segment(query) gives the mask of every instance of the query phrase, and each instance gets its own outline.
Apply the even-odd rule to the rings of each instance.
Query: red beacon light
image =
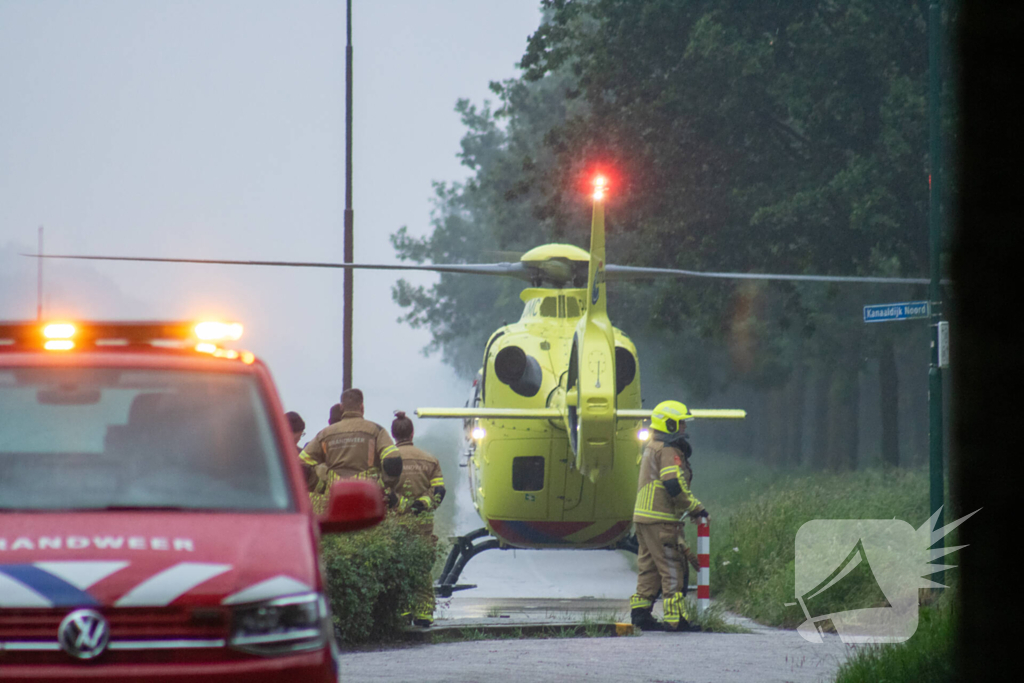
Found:
[[[599,175],[594,178],[593,182],[594,186],[593,200],[599,201],[604,199],[607,190],[608,182],[606,177],[602,175]]]

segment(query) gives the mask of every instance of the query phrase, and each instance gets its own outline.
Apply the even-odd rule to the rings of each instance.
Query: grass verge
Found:
[[[698,612],[696,599],[688,597],[686,601],[687,611],[690,616],[689,622],[693,625],[699,626],[704,632],[729,633],[752,633],[748,628],[728,622],[724,616],[725,608],[718,602],[713,603],[702,613]]]
[[[769,625],[794,628],[805,619],[803,613],[795,603],[795,540],[798,529],[806,522],[817,519],[902,519],[917,527],[928,518],[928,482],[926,472],[919,470],[867,471],[777,478],[767,489],[734,507],[723,526],[713,515],[711,541],[711,581],[713,594],[729,609]],[[829,592],[836,604],[835,611],[861,605],[877,594],[877,587],[870,581],[846,583],[842,590]]]
[[[953,654],[956,619],[955,611],[946,604],[933,607],[923,607],[920,612],[918,629],[910,639],[903,643],[860,647],[855,655],[841,665],[837,673],[836,683],[872,683],[879,681],[894,683],[925,681],[932,683],[945,683],[954,681]]]

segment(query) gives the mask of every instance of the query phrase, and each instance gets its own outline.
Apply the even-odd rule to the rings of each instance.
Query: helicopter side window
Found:
[[[543,489],[544,482],[545,460],[544,456],[525,456],[512,458],[512,488],[517,491],[538,491]]]
[[[554,297],[547,297],[541,302],[540,311],[540,317],[558,317],[558,312],[557,299]]]

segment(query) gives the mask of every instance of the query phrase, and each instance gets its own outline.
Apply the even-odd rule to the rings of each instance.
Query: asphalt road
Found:
[[[853,649],[835,638],[817,646],[805,641],[793,631],[771,631],[746,634],[687,633],[683,634],[649,633],[628,637],[479,641],[420,646],[375,652],[346,653],[342,659],[342,679],[348,681],[430,683],[434,682],[487,683],[504,680],[527,681],[629,681],[639,683],[736,683],[752,681],[767,683],[810,683],[830,680],[839,664]]]

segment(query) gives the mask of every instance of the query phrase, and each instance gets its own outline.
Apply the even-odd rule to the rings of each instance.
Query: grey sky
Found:
[[[35,311],[34,264],[11,254],[34,243],[37,225],[46,226],[47,252],[341,261],[344,193],[344,1],[207,0],[190,2],[112,0],[72,2],[0,0],[0,290],[0,317],[32,318]],[[455,156],[463,129],[452,109],[457,98],[486,99],[488,81],[509,77],[540,17],[536,0],[492,1],[354,0],[356,260],[394,261],[387,236],[404,224],[417,235],[429,229],[431,181],[466,177]],[[299,410],[313,431],[323,425],[341,387],[341,273],[201,266],[48,263],[49,310],[82,317],[193,317],[214,313],[246,323],[245,345],[269,361],[287,409]],[[400,311],[389,299],[393,273],[356,274],[355,383],[366,391],[370,418],[389,423],[391,409],[462,403],[468,389],[435,359],[419,355],[429,336],[394,322]]]

